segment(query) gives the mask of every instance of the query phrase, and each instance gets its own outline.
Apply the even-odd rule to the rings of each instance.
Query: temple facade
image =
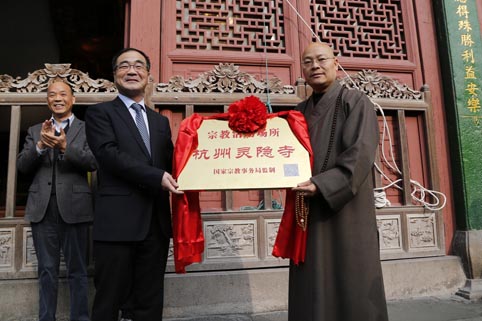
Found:
[[[365,92],[377,106],[381,141],[374,170],[378,229],[387,297],[394,298],[457,293],[470,299],[480,298],[482,270],[482,214],[481,145],[480,99],[482,84],[480,77],[482,2],[473,0],[423,1],[396,0],[338,1],[301,0],[182,0],[98,1],[98,12],[84,24],[74,22],[92,10],[78,8],[76,3],[38,0],[36,11],[44,13],[48,21],[36,24],[41,43],[30,34],[20,32],[8,36],[15,50],[2,54],[0,65],[0,144],[2,165],[0,171],[0,284],[19,284],[8,290],[12,299],[0,298],[0,319],[15,317],[19,310],[11,306],[24,302],[23,315],[36,315],[36,297],[28,294],[36,288],[36,260],[29,225],[22,220],[30,178],[17,173],[15,161],[28,127],[49,117],[45,102],[46,88],[52,79],[61,78],[73,87],[76,97],[75,114],[81,118],[89,105],[115,97],[109,58],[122,47],[137,47],[148,54],[152,63],[151,80],[145,96],[149,106],[169,118],[175,143],[181,121],[195,113],[205,116],[226,112],[230,104],[249,95],[256,95],[276,112],[291,109],[311,94],[302,77],[300,57],[304,47],[314,40],[331,44],[344,70],[338,77],[345,86]],[[284,189],[274,190],[233,190],[200,192],[205,248],[202,263],[189,266],[185,275],[175,275],[172,258],[168,264],[166,283],[166,315],[177,316],[250,311],[258,312],[287,309],[287,262],[271,255],[284,204]],[[20,7],[7,5],[7,23],[20,17]],[[30,58],[18,42],[30,42],[39,55]],[[24,13],[33,30],[37,13]],[[111,13],[108,23],[100,15]],[[65,306],[66,296],[58,303]],[[88,253],[92,270],[92,253]]]

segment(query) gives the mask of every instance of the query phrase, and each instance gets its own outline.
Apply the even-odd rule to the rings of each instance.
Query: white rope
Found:
[[[387,197],[386,196],[385,190],[379,191],[374,190],[375,206],[377,208],[381,208],[391,206],[391,204]]]
[[[428,189],[418,182],[414,180],[410,179],[411,193],[412,200],[423,205],[426,208],[432,211],[438,211],[445,207],[446,203],[446,196],[441,192]],[[393,150],[393,143],[388,124],[382,107],[377,103],[373,101],[371,97],[368,97],[375,107],[375,111],[379,112],[383,121],[383,128],[381,140],[381,157],[386,166],[399,177],[403,174],[402,173],[395,161]],[[386,207],[391,205],[390,201],[387,199],[385,190],[392,187],[400,190],[404,190],[399,184],[402,180],[401,178],[394,180],[390,179],[376,163],[373,164],[384,180],[390,182],[386,185],[381,187],[374,188],[375,206],[378,208]],[[300,19],[311,32],[314,37],[321,43],[322,41],[289,0],[285,0]],[[344,69],[339,62],[338,66],[350,81],[355,89],[360,90],[349,74]],[[386,137],[390,146],[389,151],[389,157],[392,161],[389,161],[386,155],[384,146],[385,142]],[[426,200],[429,197],[433,198],[433,203]]]
[[[440,210],[446,206],[446,196],[441,192],[431,190],[426,188],[416,180],[410,179],[411,193],[412,200],[423,205],[427,209],[434,211]],[[382,107],[370,98],[375,107],[375,110],[379,112],[383,120],[383,128],[381,140],[382,144],[381,151],[382,158],[387,167],[393,172],[399,176],[401,176],[402,172],[396,164],[392,148],[393,144],[387,121]],[[376,169],[389,184],[381,188],[374,188],[375,193],[393,186],[398,189],[403,190],[402,186],[396,185],[403,179],[400,179],[393,181],[381,170],[377,164],[374,165]],[[386,155],[384,145],[386,136],[388,138],[390,162]],[[428,196],[432,196],[433,202],[427,201]],[[379,205],[383,204],[383,201],[379,201]],[[374,196],[380,198],[380,195]],[[357,89],[359,88],[355,85]]]
[[[263,34],[264,50],[265,62],[266,92],[267,101],[266,104],[268,111],[268,113],[273,113],[270,98],[269,77],[268,72],[268,65],[267,46],[266,35],[268,30],[266,25],[266,21],[265,14],[267,10],[266,6],[263,11]]]
[[[318,35],[313,31],[311,27],[301,15],[298,11],[289,0],[285,0],[293,10],[300,19],[310,31],[313,36],[320,42],[322,42]]]

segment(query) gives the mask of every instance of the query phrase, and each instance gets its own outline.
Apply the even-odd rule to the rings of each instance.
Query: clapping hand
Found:
[[[64,153],[67,146],[65,131],[61,128],[60,131],[60,135],[56,136],[55,133],[55,128],[52,120],[45,120],[42,124],[40,141],[37,144],[40,149],[51,148],[59,148],[60,152]]]

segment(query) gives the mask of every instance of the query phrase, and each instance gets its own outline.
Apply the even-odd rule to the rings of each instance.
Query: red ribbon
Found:
[[[193,263],[201,262],[204,249],[204,239],[202,222],[199,203],[199,191],[186,191],[181,195],[172,194],[174,255],[175,269],[176,273],[185,273],[185,267]],[[306,249],[306,240],[307,232],[297,225],[295,215],[295,192],[287,189],[286,194],[285,208],[273,250],[273,256],[292,259],[296,265],[304,261]],[[177,179],[192,154],[198,146],[198,140],[197,131],[204,119],[228,120],[228,114],[224,113],[206,117],[195,114],[182,121],[174,150],[173,171],[173,176]],[[292,131],[300,142],[309,153],[311,166],[313,166],[313,156],[307,127],[304,116],[299,111],[285,111],[277,113],[269,114],[267,118],[281,117],[286,119]]]

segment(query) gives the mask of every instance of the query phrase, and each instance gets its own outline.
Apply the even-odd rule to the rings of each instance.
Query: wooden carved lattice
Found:
[[[349,78],[347,77],[340,79],[340,82],[349,88],[357,88],[363,92],[368,96],[372,98],[408,99],[409,100],[422,100],[422,92],[414,90],[403,84],[401,84],[397,81],[391,78],[382,75],[376,71],[372,70],[362,70]]]
[[[404,25],[402,14],[402,0],[347,0],[343,1],[337,0],[311,0],[310,10],[311,16],[311,27],[322,41],[332,44],[336,53],[346,57],[365,58],[376,58],[398,60],[407,60],[407,54]]]
[[[116,89],[113,83],[107,80],[101,79],[94,80],[90,78],[88,74],[75,69],[71,69],[69,64],[45,64],[45,68],[33,72],[28,74],[27,78],[23,79],[19,77],[15,78],[9,75],[0,75],[0,92],[33,93],[45,91],[51,82],[56,79],[61,79],[70,85],[74,92],[80,93],[107,92],[116,92]]]
[[[178,49],[203,50],[217,50],[243,52],[259,52],[286,53],[285,43],[283,5],[283,0],[208,0],[204,1],[190,0],[176,0],[176,41]]]
[[[293,86],[283,85],[280,79],[276,77],[272,77],[267,81],[259,81],[251,75],[240,71],[238,65],[221,63],[218,65],[214,66],[213,70],[201,74],[195,79],[185,79],[181,76],[175,76],[171,77],[168,83],[159,83],[156,87],[156,92],[185,92],[208,93],[214,92],[223,93],[231,93],[235,92],[244,93],[266,93],[268,89],[270,93],[285,94],[294,94],[295,90]]]

